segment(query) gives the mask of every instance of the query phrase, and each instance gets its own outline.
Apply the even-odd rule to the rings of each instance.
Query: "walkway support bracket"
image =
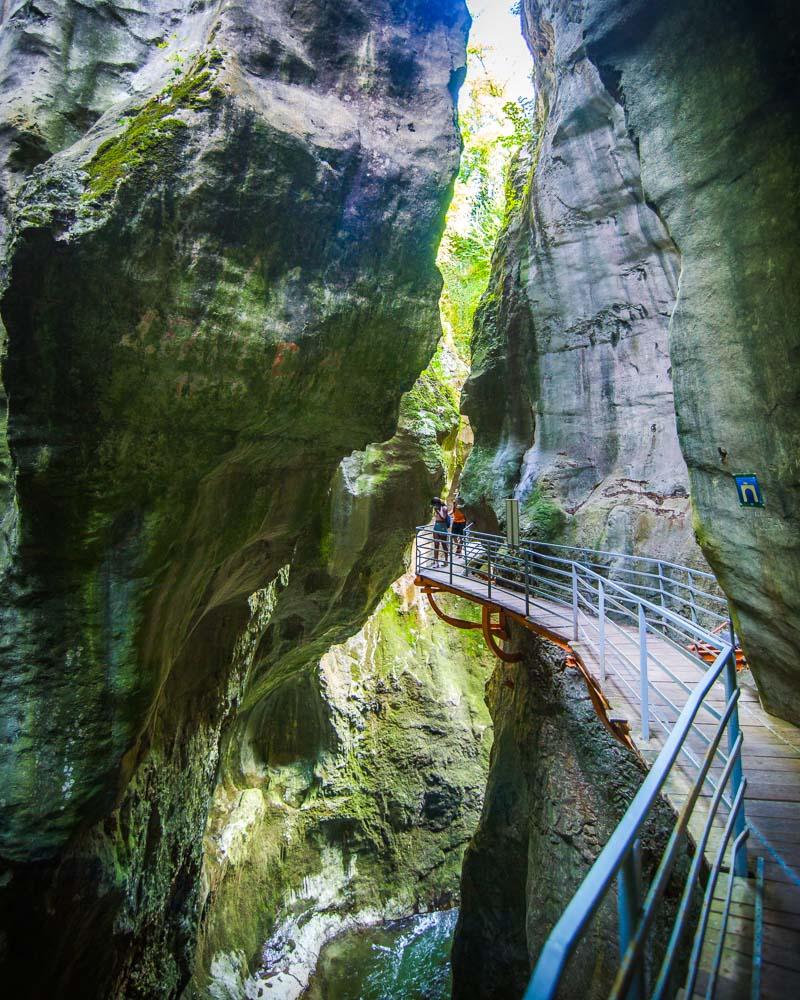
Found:
[[[522,658],[522,654],[508,652],[496,642],[498,638],[503,642],[509,641],[510,635],[507,617],[501,608],[494,609],[489,605],[482,605],[482,625],[484,638],[487,646],[500,660],[506,663],[518,663]],[[498,615],[498,625],[493,625],[492,620],[492,614],[496,611]]]
[[[440,592],[426,587],[422,590],[427,596],[429,604],[437,616],[447,624],[453,627],[461,629],[479,629],[483,626],[480,623],[453,617],[445,613],[438,605],[434,597],[434,593]]]
[[[481,622],[474,622],[449,615],[441,609],[433,595],[448,592],[424,582],[421,578],[417,578],[416,582],[426,596],[432,609],[441,620],[452,627],[468,630],[481,629],[487,646],[493,654],[506,663],[520,662],[522,654],[507,652],[497,641],[504,643],[510,640],[510,616],[497,605],[483,604]],[[497,623],[491,619],[495,613],[498,617]]]

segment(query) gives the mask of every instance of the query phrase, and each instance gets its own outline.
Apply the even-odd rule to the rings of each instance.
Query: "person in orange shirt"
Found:
[[[457,498],[453,506],[452,514],[451,533],[455,541],[455,554],[460,555],[462,550],[463,538],[467,523],[464,500]]]

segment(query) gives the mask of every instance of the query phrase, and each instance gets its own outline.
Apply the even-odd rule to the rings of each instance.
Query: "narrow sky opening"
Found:
[[[512,101],[521,98],[531,98],[533,94],[531,54],[522,36],[519,15],[512,12],[512,0],[466,0],[473,21],[469,41],[470,47],[479,46],[485,50],[484,61],[489,75],[503,86],[507,99]]]
[[[441,356],[450,382],[459,389],[467,375],[474,315],[489,280],[492,254],[505,217],[507,169],[513,153],[531,140],[533,107],[532,60],[522,35],[519,15],[512,12],[512,0],[466,0],[474,22],[470,33],[466,80],[459,94],[459,121],[463,143],[461,163],[437,260],[444,282],[440,306],[445,346]]]

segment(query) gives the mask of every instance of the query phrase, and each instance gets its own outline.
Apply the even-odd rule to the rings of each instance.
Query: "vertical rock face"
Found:
[[[236,726],[227,744],[206,838],[204,919],[193,986],[196,995],[220,998],[261,995],[299,996],[324,941],[341,930],[451,902],[457,896],[463,848],[477,825],[487,773],[490,727],[483,686],[494,664],[479,635],[449,628],[437,619],[408,577],[396,583],[360,633],[324,655],[318,667],[290,677]]]
[[[778,0],[763,7],[740,0],[657,4],[588,3],[584,28],[588,54],[623,102],[628,126],[639,145],[645,191],[657,207],[681,253],[680,290],[670,331],[679,438],[689,469],[698,540],[731,602],[738,628],[767,709],[800,723],[800,288],[796,249],[800,240],[800,103],[795,65],[800,28],[796,5]],[[757,473],[767,502],[764,510],[740,508],[732,474]]]
[[[2,748],[0,752],[3,959],[23,991],[152,996],[179,992],[191,969],[202,840],[222,729],[285,678],[357,629],[393,579],[422,495],[442,481],[429,431],[408,424],[387,446],[350,454],[395,431],[399,401],[426,363],[439,332],[434,254],[459,150],[453,103],[463,68],[467,16],[462,2],[353,0],[343,3],[52,3],[4,5],[2,103],[4,388],[8,402],[2,473]],[[243,630],[249,633],[248,656],[232,655]],[[255,591],[267,602],[260,616],[247,603]]]
[[[517,164],[512,208],[494,260],[492,281],[475,326],[475,364],[464,398],[477,440],[462,483],[471,500],[497,512],[499,499],[515,490],[526,506],[529,530],[694,560],[684,493],[688,481],[696,539],[731,601],[738,628],[768,709],[800,721],[799,500],[800,283],[797,272],[800,137],[795,56],[800,35],[795,5],[779,2],[760,7],[742,0],[652,3],[623,0],[522,0],[522,18],[539,79],[543,123],[536,148]],[[466,857],[454,957],[455,997],[519,995],[546,936],[619,816],[634,784],[629,760],[612,763],[615,748],[601,746],[581,708],[581,694],[540,654],[508,674],[509,687],[493,680],[491,703],[496,737],[482,821]],[[563,996],[606,995],[611,923],[607,912],[571,965]],[[765,510],[740,509],[731,474],[757,472],[767,497]]]
[[[476,446],[463,482],[471,500],[492,505],[515,489],[527,508],[528,527],[541,535],[576,535],[585,542],[654,553],[686,562],[700,558],[691,540],[686,491],[690,483],[696,539],[726,593],[767,709],[800,721],[799,545],[800,529],[798,378],[800,291],[796,263],[800,128],[793,58],[800,30],[793,4],[777,2],[758,12],[746,1],[653,4],[597,0],[578,6],[565,0],[525,0],[522,19],[539,81],[543,127],[531,164],[518,164],[517,201],[495,258],[493,278],[476,326],[474,371],[466,389],[465,406],[476,432]],[[733,474],[758,473],[767,500],[764,510],[740,508]]]
[[[475,326],[473,370],[465,388],[464,405],[477,437],[463,485],[471,500],[498,508],[498,501],[515,492],[522,499],[525,527],[541,536],[567,535],[592,545],[697,558],[691,538],[686,469],[679,450],[674,415],[668,326],[677,290],[680,256],[662,220],[644,198],[637,149],[627,130],[622,108],[605,86],[583,47],[582,25],[571,5],[557,5],[547,20],[534,4],[524,22],[533,53],[539,100],[539,130],[535,145],[515,166],[508,223],[495,255],[492,278]]]
[[[619,821],[642,780],[644,768],[630,752],[615,742],[598,722],[580,677],[564,668],[563,654],[526,632],[518,638],[526,655],[519,665],[497,667],[489,686],[489,704],[495,728],[486,798],[477,833],[467,849],[462,878],[462,901],[453,950],[454,1000],[468,1000],[475,997],[498,1000],[521,996],[547,936]],[[568,966],[559,996],[591,999],[609,996],[618,960],[614,893],[602,906]],[[643,869],[652,875],[672,829],[675,814],[663,799],[657,805],[643,840]]]

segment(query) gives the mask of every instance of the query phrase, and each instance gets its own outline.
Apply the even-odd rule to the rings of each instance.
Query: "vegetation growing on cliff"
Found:
[[[516,151],[532,142],[534,137],[534,121],[531,103],[527,99],[509,100],[506,88],[491,75],[486,64],[487,47],[473,44],[468,51],[468,77],[459,120],[464,146],[459,174],[447,219],[447,226],[437,262],[445,280],[440,305],[443,326],[462,358],[469,361],[471,332],[476,308],[488,284],[492,253],[505,217],[509,163]]]
[[[95,200],[113,192],[120,181],[136,169],[157,164],[173,140],[187,129],[187,122],[176,116],[176,112],[201,110],[210,106],[214,97],[213,82],[215,65],[222,57],[215,51],[209,55],[203,54],[181,76],[150,100],[128,119],[125,132],[105,140],[85,167],[89,177],[89,185],[85,196],[85,200]]]
[[[522,510],[522,519],[525,533],[544,541],[552,541],[559,535],[565,524],[565,513],[559,505],[545,491],[541,483],[537,483],[524,502]]]
[[[417,433],[428,434],[432,431],[438,437],[449,434],[458,422],[458,394],[444,365],[441,347],[410,391],[405,394],[401,403],[401,422]]]
[[[246,774],[230,768],[217,790],[206,838],[206,880],[213,901],[201,933],[194,987],[210,996],[241,995],[254,957],[263,953],[268,967],[248,981],[252,991],[277,987],[288,977],[308,975],[308,957],[330,933],[376,911],[392,917],[452,900],[457,893],[462,851],[478,819],[490,745],[489,719],[483,689],[493,663],[479,633],[458,631],[441,624],[419,598],[407,602],[407,579],[388,591],[371,620],[358,635],[327,652],[312,676],[289,678],[283,687],[299,694],[273,700],[260,725],[294,734],[293,743],[303,750],[295,760],[245,756]],[[308,706],[312,688],[335,739],[324,741]],[[472,610],[456,597],[445,605],[454,614],[469,616]]]

